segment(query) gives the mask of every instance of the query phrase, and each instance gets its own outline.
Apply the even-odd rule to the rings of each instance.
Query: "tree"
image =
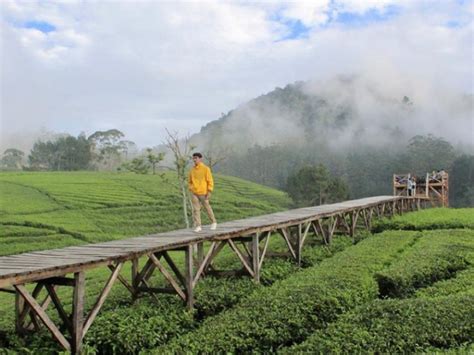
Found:
[[[316,166],[306,165],[293,174],[288,177],[287,184],[287,191],[297,207],[320,205],[327,203],[348,199],[348,188],[342,179],[330,175],[328,170],[324,165],[320,164]]]
[[[450,202],[453,207],[474,207],[474,155],[463,155],[454,160],[450,175]]]
[[[230,150],[228,147],[223,147],[219,149],[215,148],[211,146],[211,147],[204,152],[203,155],[204,158],[211,170],[218,164],[226,160],[229,154]]]
[[[24,152],[18,149],[13,148],[9,148],[4,151],[1,161],[2,166],[9,169],[21,169],[22,163],[24,156]]]
[[[146,157],[152,169],[152,170],[154,176],[156,172],[156,168],[157,164],[163,160],[165,154],[161,152],[157,154],[154,154],[153,150],[150,148],[148,148],[146,149],[147,153]]]
[[[84,135],[80,135],[76,138],[71,136],[60,137],[53,141],[48,141],[44,142],[40,141],[36,142],[33,147],[28,158],[31,168],[41,170],[83,170],[89,168],[92,157],[90,142],[86,139]]]
[[[138,157],[123,163],[122,166],[125,169],[138,174],[147,174],[149,170],[149,166],[144,157]]]
[[[129,141],[123,140],[122,139],[125,135],[119,130],[115,129],[111,129],[106,131],[97,131],[88,137],[88,140],[91,144],[94,155],[94,159],[98,165],[110,170],[112,168],[120,163],[122,153],[127,153],[134,143]]]
[[[180,139],[177,132],[172,133],[166,128],[167,135],[165,143],[166,147],[172,151],[174,160],[173,162],[174,168],[177,174],[178,185],[182,201],[184,219],[187,229],[190,226],[188,212],[188,210],[191,205],[188,189],[187,174],[187,166],[191,156],[191,152],[195,147],[190,144],[188,135],[184,139]]]
[[[407,147],[407,153],[405,157],[407,168],[406,170],[417,175],[423,176],[428,172],[435,170],[449,170],[455,158],[455,154],[453,146],[442,138],[436,137],[432,135],[424,136],[418,135],[411,138]]]

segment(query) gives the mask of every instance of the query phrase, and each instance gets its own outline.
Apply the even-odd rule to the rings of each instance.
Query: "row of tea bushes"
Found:
[[[442,296],[448,296],[453,294],[468,293],[474,293],[474,265],[471,265],[468,269],[458,272],[454,278],[449,279],[440,281],[436,283],[431,286],[417,290],[414,296],[424,298],[430,298]]]
[[[447,229],[462,229],[466,228],[470,229],[474,229],[474,209],[472,208],[455,209],[447,208],[433,208],[429,209],[421,210],[414,213],[410,213],[402,215],[397,215],[390,218],[384,218],[379,220],[375,220],[372,230],[375,232],[381,232],[385,230],[424,230]]]
[[[451,230],[453,231],[425,232],[414,246],[403,253],[400,258],[384,271],[397,270],[396,265],[404,265],[403,278],[413,280],[419,272],[421,265],[425,265],[425,260],[418,254],[418,266],[415,256],[420,248],[430,248],[430,237],[433,242],[433,250],[437,251],[441,243],[439,239],[442,234],[447,244],[451,243],[458,252],[461,247],[464,252],[459,257],[470,262],[466,269],[458,272],[450,279],[439,281],[428,287],[417,290],[413,298],[400,300],[386,299],[373,301],[345,314],[325,329],[317,331],[301,344],[283,349],[281,353],[336,353],[341,352],[350,353],[354,352],[387,353],[433,352],[444,351],[448,348],[459,348],[460,353],[468,353],[468,345],[462,345],[474,339],[474,304],[474,267],[472,263],[474,256],[474,236],[472,231]],[[407,282],[398,284],[399,292],[404,294],[403,285],[412,291],[413,283]],[[429,279],[429,269],[437,275],[437,268],[426,268],[425,278]]]
[[[235,307],[216,316],[206,319],[199,328],[173,340],[165,346],[155,349],[152,353],[215,353],[254,352],[267,352],[304,339],[316,329],[325,327],[327,323],[335,320],[338,315],[376,298],[378,294],[378,286],[373,277],[374,273],[382,269],[393,261],[401,251],[413,244],[416,232],[387,232],[375,237],[366,239],[358,244],[345,250],[326,260],[317,266],[305,269],[289,278],[275,283],[269,287],[259,289]]]
[[[256,284],[249,277],[237,278],[218,278],[208,277],[201,280],[195,290],[195,314],[186,311],[182,303],[177,297],[171,296],[164,298],[160,295],[158,299],[164,303],[148,300],[141,300],[138,304],[121,307],[101,313],[97,318],[86,337],[87,345],[105,354],[137,353],[141,350],[153,348],[164,344],[172,338],[180,336],[199,325],[199,321],[231,307],[240,302],[244,302],[247,297],[267,285],[295,274],[298,270],[294,262],[281,259],[269,259],[264,262],[262,273],[262,285]],[[350,244],[350,238],[339,236],[331,246],[323,248],[319,246],[306,249],[306,263],[316,263],[330,257]],[[224,266],[234,263],[230,255],[225,255],[219,266]]]
[[[425,351],[430,348],[457,348],[474,339],[474,294],[459,294],[445,297],[440,297],[429,299],[420,298],[397,300],[378,300],[366,304],[351,312],[346,313],[325,329],[315,333],[302,343],[282,350],[282,354],[313,353],[410,353]]]
[[[413,247],[401,254],[399,258],[386,269],[376,274],[379,285],[381,296],[396,297],[406,297],[412,294],[415,290],[434,283],[436,281],[449,278],[459,270],[465,269],[469,264],[467,259],[468,255],[474,251],[474,230],[440,230],[436,231],[427,231],[419,234],[419,238],[417,242]]]

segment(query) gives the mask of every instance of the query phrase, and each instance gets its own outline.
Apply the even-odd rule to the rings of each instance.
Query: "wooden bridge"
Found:
[[[0,291],[15,294],[16,331],[20,333],[38,330],[42,324],[50,331],[63,348],[75,354],[80,352],[83,339],[105,301],[114,283],[118,280],[128,289],[134,299],[144,293],[175,293],[180,296],[189,308],[193,307],[193,290],[199,280],[213,269],[212,261],[227,244],[238,257],[245,272],[259,282],[260,272],[272,235],[283,238],[288,248],[288,254],[300,265],[302,250],[309,235],[329,243],[337,230],[354,237],[356,228],[371,228],[372,219],[418,209],[427,202],[425,198],[397,196],[378,196],[328,205],[297,209],[222,223],[216,231],[205,230],[201,233],[195,233],[190,230],[180,230],[115,241],[0,257]],[[107,265],[111,273],[92,309],[86,314],[84,309],[85,277],[87,270]],[[57,286],[73,287],[72,314],[67,314],[57,292]],[[149,280],[155,270],[160,271],[170,286],[163,288],[150,287]],[[56,309],[62,322],[60,326],[56,325],[45,311],[51,303]],[[119,273],[125,262],[132,263],[130,280]],[[176,250],[184,253],[184,271],[180,269],[172,258],[183,257]],[[141,256],[148,260],[140,270],[139,263]],[[44,299],[39,299],[43,288],[48,293]],[[31,292],[27,289],[26,284],[35,284]]]

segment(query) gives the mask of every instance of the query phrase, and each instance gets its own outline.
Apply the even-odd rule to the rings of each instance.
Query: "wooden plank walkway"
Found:
[[[214,232],[205,227],[201,233],[194,233],[190,228],[114,241],[26,253],[0,257],[0,290],[15,294],[16,330],[20,333],[29,330],[38,330],[42,322],[50,331],[63,348],[74,353],[80,353],[82,340],[104,302],[115,281],[119,280],[130,292],[134,299],[145,293],[176,293],[189,307],[193,307],[193,290],[196,284],[205,274],[213,272],[212,262],[225,245],[229,246],[242,263],[242,270],[259,282],[260,271],[272,234],[281,235],[288,247],[288,255],[300,265],[302,249],[309,232],[329,243],[336,229],[353,236],[357,227],[370,229],[372,217],[382,217],[417,209],[425,202],[423,198],[396,196],[377,196],[327,205],[297,209],[221,223]],[[94,307],[86,317],[84,311],[85,271],[106,265],[112,273]],[[47,290],[47,296],[60,314],[67,332],[63,334],[44,311],[51,302],[37,300],[42,289]],[[58,285],[73,287],[73,311],[71,315],[66,315],[55,289]],[[171,286],[167,288],[151,287],[148,281],[155,270],[159,271]],[[179,269],[173,259],[179,253],[169,254],[168,251],[184,251],[184,270]],[[120,272],[124,262],[132,261],[131,281],[127,280]],[[30,294],[24,286],[28,283],[36,283],[35,290]],[[140,271],[138,259],[146,256],[147,261]],[[204,254],[204,242],[209,243],[209,250]],[[74,277],[65,277],[72,273]]]
[[[115,241],[26,253],[17,255],[0,257],[0,287],[5,287],[21,283],[27,283],[41,278],[57,276],[106,264],[115,261],[129,260],[148,253],[175,249],[194,243],[224,239],[255,233],[257,229],[261,231],[274,230],[310,219],[326,217],[354,209],[366,208],[384,202],[398,200],[398,197],[388,196],[378,196],[328,205],[296,209],[292,210],[222,223],[218,227],[216,231],[205,230],[198,234],[188,229],[184,229]]]

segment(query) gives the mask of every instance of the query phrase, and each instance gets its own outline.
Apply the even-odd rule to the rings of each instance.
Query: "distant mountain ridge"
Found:
[[[469,124],[474,100],[472,95],[466,96],[434,92],[425,89],[418,91],[408,84],[405,90],[402,83],[390,86],[386,83],[380,83],[363,76],[339,76],[323,82],[311,81],[289,84],[253,99],[241,105],[220,118],[207,124],[192,139],[200,147],[231,147],[233,151],[243,151],[247,148],[256,145],[265,146],[277,144],[290,145],[313,144],[326,145],[333,149],[350,149],[360,144],[377,146],[391,144],[397,145],[418,134],[429,134],[442,135],[451,140],[459,135],[467,136],[462,126]],[[460,136],[460,140],[469,141],[469,137],[464,138]],[[437,94],[441,96],[442,100],[436,99]]]

